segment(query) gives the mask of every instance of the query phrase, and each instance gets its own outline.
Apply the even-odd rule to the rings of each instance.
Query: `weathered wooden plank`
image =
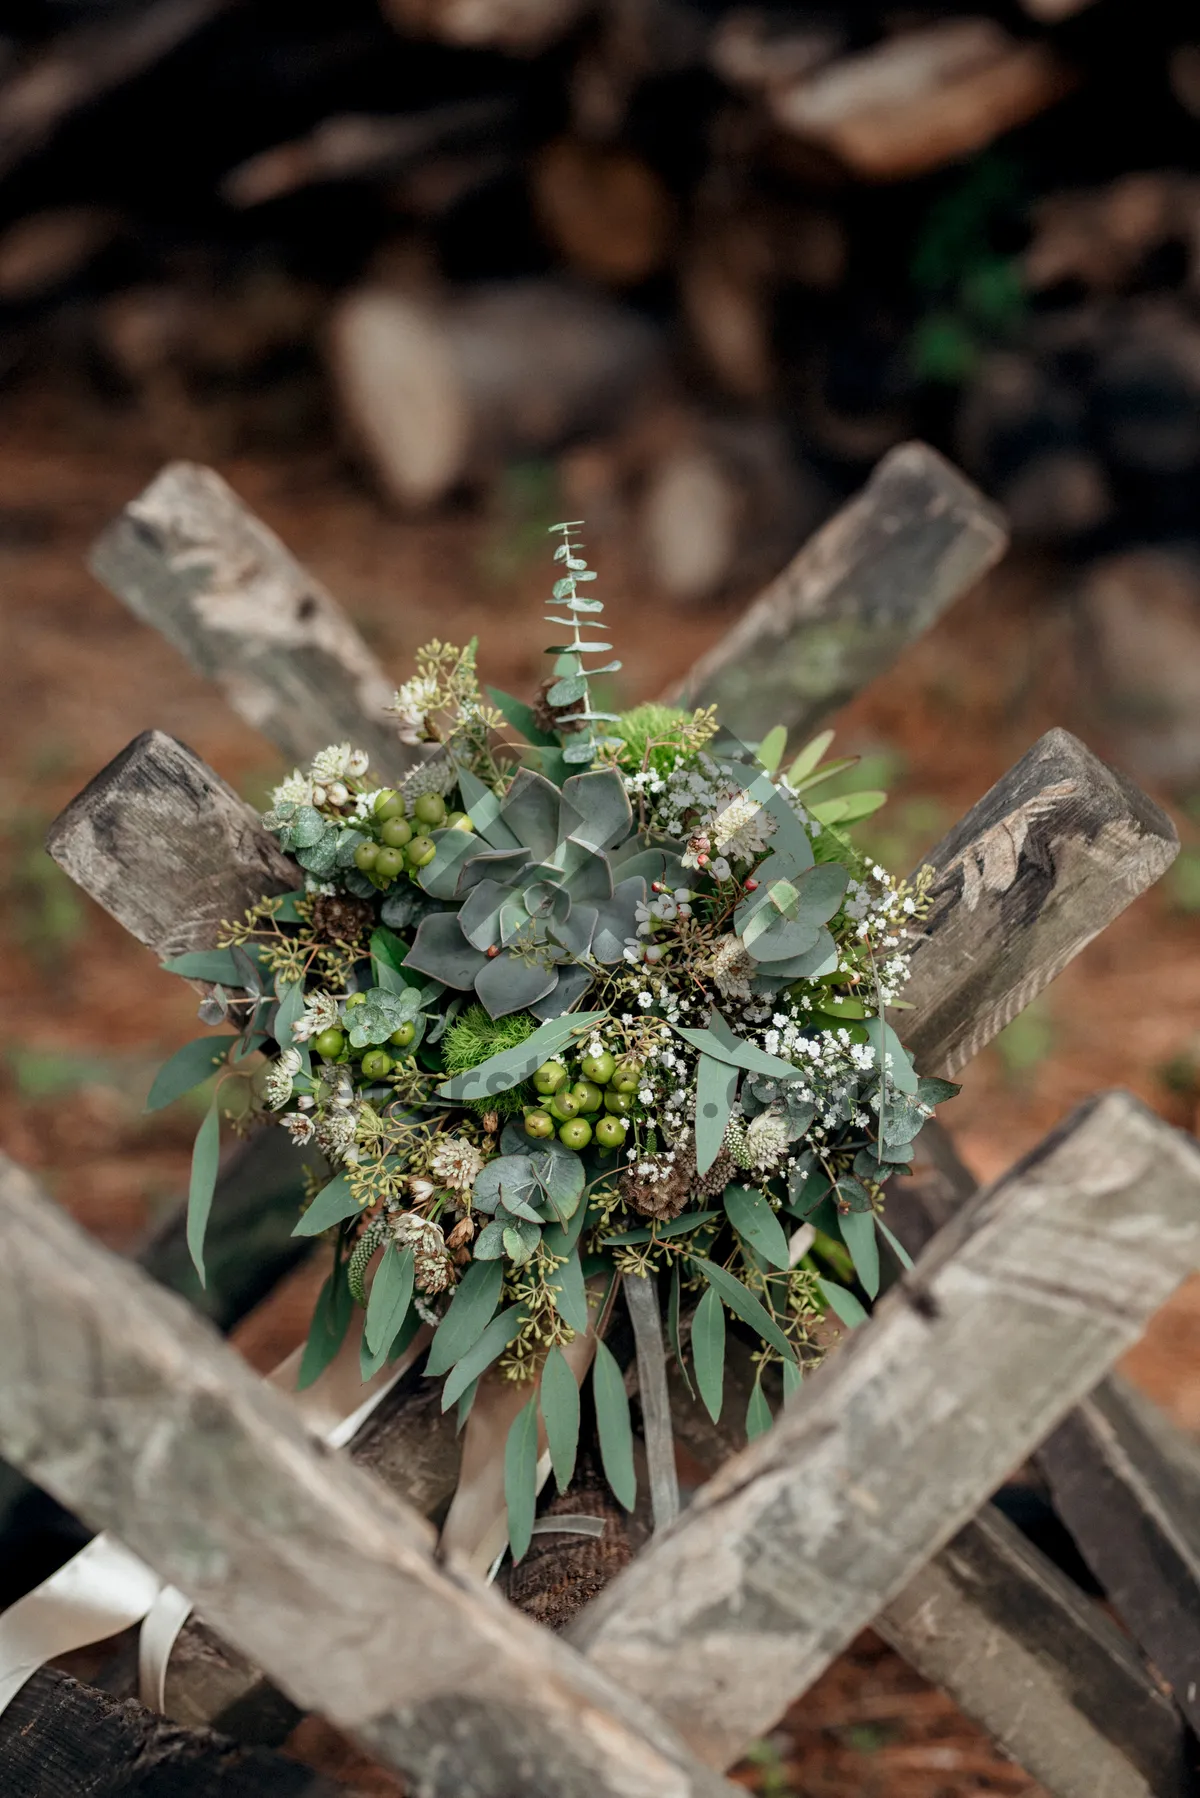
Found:
[[[712,1764],[726,1765],[783,1710],[975,1511],[1003,1477],[1097,1381],[1200,1256],[1200,1149],[1127,1095],[1114,1092],[1082,1107],[1015,1169],[963,1209],[854,1339],[820,1371],[767,1434],[736,1457],[700,1492],[687,1515],[596,1600],[571,1634],[595,1662],[632,1690],[654,1691],[656,1705]]]
[[[1118,1377],[1110,1377],[1070,1414],[1041,1447],[1035,1459],[1050,1483],[1054,1504],[1116,1611],[1173,1689],[1178,1704],[1194,1728],[1200,1727],[1200,1450],[1149,1401]]]
[[[883,671],[1002,556],[1009,540],[1000,514],[960,473],[924,443],[912,442],[895,448],[878,464],[865,488],[816,533],[729,632],[685,677],[678,694],[688,704],[719,704],[725,725],[754,742],[768,725],[781,722],[800,733],[811,729]]]
[[[325,745],[347,739],[366,750],[380,776],[394,780],[420,759],[418,749],[402,744],[383,712],[395,688],[338,604],[213,470],[180,461],[167,466],[102,535],[91,552],[90,568],[140,619],[160,630],[199,672],[217,684],[234,710],[291,758],[304,762]]]
[[[895,1024],[923,1074],[951,1075],[962,1067],[1041,991],[1084,946],[1162,875],[1178,851],[1178,836],[1169,818],[1133,783],[1101,762],[1067,731],[1048,731],[981,800],[927,857],[936,871],[931,908],[913,947],[911,978],[903,996],[916,1013],[896,1013]]]
[[[0,1787],[7,1798],[337,1798],[347,1790],[294,1761],[259,1749],[242,1747],[209,1731],[185,1731],[129,1700],[119,1702],[53,1668],[43,1668],[24,1686],[0,1717]]]
[[[1123,1789],[1110,1762],[1112,1746],[1129,1758],[1133,1775],[1157,1795],[1193,1793],[1197,1788],[1194,1747],[1180,1713],[1162,1691],[1161,1683],[1093,1601],[1086,1597],[989,1505],[929,1563],[875,1621],[875,1627],[926,1676],[946,1689],[967,1713],[988,1728],[1008,1753],[1058,1798]],[[922,1132],[915,1175],[889,1182],[886,1214],[905,1247],[916,1257],[977,1189],[977,1182],[935,1120]],[[1115,1386],[1110,1374],[1048,1440],[1051,1444],[1069,1436],[1076,1420]]]
[[[657,1717],[555,1639],[507,1608],[461,1571],[437,1567],[429,1525],[348,1462],[321,1450],[279,1395],[255,1376],[183,1303],[87,1237],[12,1163],[0,1164],[0,1448],[15,1464],[98,1527],[112,1528],[167,1579],[189,1593],[222,1634],[271,1673],[294,1703],[323,1713],[433,1798],[508,1798],[513,1790],[549,1798],[716,1798],[726,1782],[695,1761]]]
[[[1091,1600],[992,1505],[986,1505],[873,1620],[873,1625],[918,1671],[953,1697],[1053,1798],[1189,1798],[1197,1791],[1193,1743],[1181,1716],[1123,1634]]]
[[[215,944],[222,921],[236,918],[265,894],[295,890],[304,878],[263,827],[258,814],[186,746],[160,731],[143,732],[95,777],[53,822],[47,836],[48,851],[65,872],[134,936],[164,958]]]

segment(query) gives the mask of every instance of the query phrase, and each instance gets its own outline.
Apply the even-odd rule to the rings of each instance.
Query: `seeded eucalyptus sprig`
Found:
[[[575,706],[582,699],[583,709],[571,713],[571,725],[583,726],[578,730],[572,728],[563,747],[563,760],[572,765],[591,766],[602,748],[620,748],[620,740],[606,734],[596,735],[593,726],[619,722],[618,716],[593,710],[588,679],[619,670],[623,664],[617,659],[599,667],[585,668],[584,657],[611,651],[611,643],[584,641],[580,616],[602,614],[603,601],[581,597],[577,586],[596,579],[582,555],[582,545],[571,540],[571,532],[581,527],[581,520],[550,526],[551,533],[562,533],[562,541],[554,551],[554,560],[565,565],[565,573],[555,582],[551,598],[571,614],[566,618],[546,614],[548,622],[572,628],[572,642],[549,646],[545,653],[557,656],[554,672],[558,677],[545,696],[549,706],[556,708]]]

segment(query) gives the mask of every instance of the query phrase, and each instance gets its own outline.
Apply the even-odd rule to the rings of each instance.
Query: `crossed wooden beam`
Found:
[[[967,1199],[911,1274],[766,1435],[714,1475],[688,1512],[557,1641],[435,1558],[428,1525],[456,1477],[452,1434],[416,1378],[394,1391],[345,1458],[331,1458],[187,1308],[85,1237],[10,1166],[0,1181],[0,1354],[18,1374],[0,1387],[0,1448],[77,1514],[132,1544],[236,1650],[214,1673],[211,1639],[189,1665],[185,1630],[171,1709],[195,1722],[243,1711],[262,1667],[295,1704],[324,1712],[431,1794],[695,1794],[729,1790],[719,1774],[815,1677],[873,1617],[902,1651],[934,1674],[1057,1798],[1185,1793],[1190,1749],[1179,1710],[1111,1623],[983,1503],[1066,1416],[1072,1429],[1113,1362],[1195,1262],[1200,1245],[1200,1150],[1127,1096],[1113,1093],[1084,1107],[988,1193]],[[902,1029],[924,1072],[956,1071],[1169,864],[1178,844],[1168,819],[1065,732],[1049,732],[935,850],[935,904],[917,948]],[[170,468],[100,541],[95,565],[116,589],[220,682],[233,704],[301,757],[339,737],[365,738],[359,710],[383,679],[335,605],[212,473]],[[999,555],[1004,531],[975,491],[924,445],[888,456],[862,495],[830,522],[686,685],[690,698],[736,703],[744,665],[807,667],[802,643],[827,646],[828,692],[786,690],[788,723],[806,727],[898,650]],[[149,732],[99,775],[52,827],[50,849],[69,873],[159,954],[211,945],[218,921],[298,879],[249,808],[183,746]],[[1160,1535],[1178,1543],[1181,1441],[1159,1431],[1131,1483],[1111,1453],[1110,1480],[1156,1494]],[[394,1496],[350,1464],[356,1452],[382,1474]],[[307,687],[327,709],[305,736]],[[384,744],[376,766],[399,773],[397,745]]]

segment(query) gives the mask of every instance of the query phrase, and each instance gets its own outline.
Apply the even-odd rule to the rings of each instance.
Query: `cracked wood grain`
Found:
[[[927,858],[935,870],[931,908],[916,936],[904,998],[916,1011],[895,1013],[894,1022],[921,1073],[952,1076],[1039,994],[1077,953],[1161,876],[1179,851],[1178,835],[1166,814],[1127,778],[1104,764],[1069,732],[1055,728],[1044,735],[982,798]]]
[[[424,1798],[607,1798],[717,1798],[727,1783],[695,1760],[654,1713],[459,1570],[437,1566],[430,1526],[370,1477],[312,1440],[289,1407],[181,1302],[90,1239],[11,1162],[0,1164],[0,1451],[87,1521],[131,1542],[164,1579],[188,1592],[222,1635],[269,1672],[293,1703],[322,1712],[384,1762],[409,1776]]]
[[[819,530],[711,651],[696,664],[676,690],[679,703],[719,706],[726,727],[757,743],[768,726],[780,723],[799,733],[806,733],[878,676],[1003,555],[1009,541],[1002,515],[953,466],[922,442],[899,445],[880,461],[864,489]]]
[[[386,779],[397,779],[422,758],[418,750],[402,744],[384,713],[395,687],[340,606],[212,469],[184,462],[170,463],[107,529],[91,550],[90,568],[142,621],[161,631],[198,672],[216,683],[234,711],[296,761],[305,762],[330,743],[348,739],[369,752],[373,768]]]
[[[735,1457],[701,1491],[686,1516],[598,1598],[570,1633],[591,1660],[632,1690],[654,1691],[656,1706],[713,1765],[728,1765],[966,1522],[1012,1467],[1094,1386],[1200,1256],[1200,1149],[1126,1094],[1113,1093],[1085,1105],[1010,1173],[966,1206],[860,1332],[813,1378],[768,1434]]]
[[[101,770],[50,826],[46,847],[59,866],[129,932],[163,958],[215,945],[222,921],[236,919],[263,895],[295,890],[304,880],[298,868],[281,852],[254,809],[184,744],[159,731],[146,731]]]

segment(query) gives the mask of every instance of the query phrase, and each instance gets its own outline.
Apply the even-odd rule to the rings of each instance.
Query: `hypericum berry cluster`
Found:
[[[533,1139],[545,1139],[555,1135],[565,1146],[579,1153],[594,1141],[599,1148],[613,1152],[624,1144],[628,1119],[642,1084],[642,1067],[629,1059],[618,1061],[608,1050],[585,1054],[578,1064],[578,1076],[574,1078],[566,1061],[556,1058],[543,1063],[532,1076],[532,1084],[544,1102],[525,1111],[524,1130]]]
[[[422,793],[408,804],[400,792],[384,788],[375,794],[369,811],[355,821],[365,838],[354,851],[354,865],[383,892],[403,874],[413,878],[436,857],[436,846],[429,831],[449,827],[472,833],[474,826],[464,811],[450,811],[439,792]]]

